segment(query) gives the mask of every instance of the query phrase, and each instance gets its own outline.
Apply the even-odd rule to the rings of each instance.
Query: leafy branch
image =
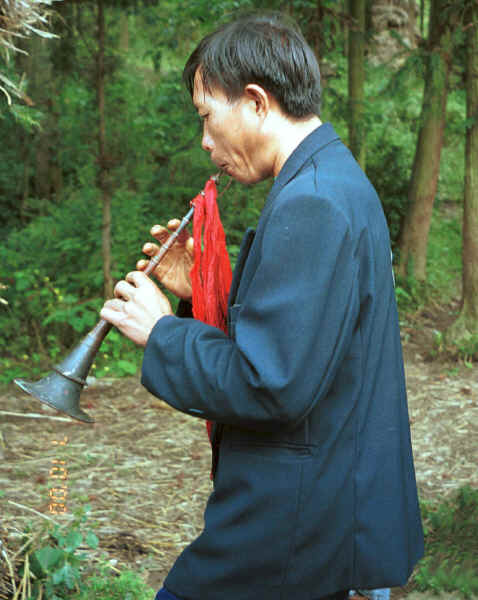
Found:
[[[53,2],[60,0],[0,0],[0,49],[4,62],[8,64],[11,52],[26,54],[28,53],[17,45],[19,40],[24,39],[34,34],[44,38],[53,38],[58,37],[46,29],[52,12],[50,8]],[[26,103],[32,105],[31,101],[21,89],[21,84],[15,83],[0,71],[0,90],[6,96],[8,104],[12,104],[11,94],[23,99]]]

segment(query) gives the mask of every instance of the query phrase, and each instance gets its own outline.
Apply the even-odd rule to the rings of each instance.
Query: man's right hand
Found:
[[[175,242],[162,259],[153,272],[154,276],[171,292],[181,299],[191,300],[192,292],[190,273],[193,263],[193,256],[194,248],[193,239],[185,228],[179,235]],[[151,230],[151,235],[161,244],[165,242],[171,234],[180,226],[180,219],[172,219],[167,223],[167,228],[159,225],[154,225]],[[145,254],[151,257],[155,255],[159,250],[158,244],[150,243],[146,243],[142,249]],[[144,270],[149,261],[143,259],[138,261],[136,266],[139,271]]]

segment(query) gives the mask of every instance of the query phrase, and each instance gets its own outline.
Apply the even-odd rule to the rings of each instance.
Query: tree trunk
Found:
[[[28,219],[27,215],[28,211],[28,200],[30,196],[31,157],[31,153],[30,140],[27,136],[26,132],[20,132],[21,146],[21,152],[23,167],[23,181],[21,197],[20,212],[20,219],[23,225],[26,226]]]
[[[424,21],[425,9],[425,0],[420,0],[420,33],[423,38],[425,34],[425,25]]]
[[[323,59],[325,52],[323,34],[323,26],[324,12],[322,4],[322,0],[316,0],[316,16],[317,22],[315,36],[315,49],[317,58],[319,61]]]
[[[127,53],[129,49],[129,25],[128,16],[126,12],[122,12],[120,18],[120,27],[119,46],[119,50],[122,52]]]
[[[97,74],[97,83],[98,135],[98,184],[102,197],[102,253],[103,259],[104,293],[104,298],[111,298],[113,294],[113,281],[111,273],[111,196],[109,188],[108,168],[107,164],[106,147],[105,104],[105,69],[104,65],[105,45],[105,29],[104,0],[97,0],[98,16],[97,15],[98,35]]]
[[[29,41],[28,48],[29,56],[25,59],[29,81],[29,93],[36,107],[44,113],[43,127],[34,133],[34,144],[35,150],[33,158],[33,193],[36,198],[49,201],[51,188],[50,175],[50,168],[52,157],[52,134],[54,127],[51,116],[51,98],[54,93],[53,76],[50,53],[50,46],[44,39],[34,36]]]
[[[365,158],[366,154],[364,116],[365,50],[365,34],[366,0],[349,0],[349,13],[353,22],[349,31],[348,62],[348,84],[349,106],[349,147],[361,166],[365,171]]]
[[[410,43],[410,47],[414,48],[416,44],[415,34],[416,26],[416,18],[417,14],[416,5],[416,0],[408,0],[408,27]]]
[[[349,27],[345,19],[341,19],[341,27],[343,38],[343,55],[345,58],[348,57],[349,39]],[[342,0],[341,4],[341,8],[344,15],[349,13],[348,5],[351,0]]]
[[[450,15],[445,9],[448,0],[433,0],[431,9],[426,76],[421,115],[421,123],[409,187],[409,208],[406,215],[400,240],[400,259],[398,273],[402,277],[411,276],[420,282],[426,282],[426,260],[428,237],[434,201],[437,189],[440,160],[445,122],[448,84],[451,62],[452,31]]]
[[[467,123],[469,123],[466,134],[465,155],[465,179],[463,225],[463,252],[462,256],[463,268],[462,280],[463,284],[462,309],[458,318],[448,331],[447,338],[454,342],[458,342],[473,335],[478,335],[478,173],[477,169],[478,161],[478,5],[474,2],[470,2],[466,12],[466,46],[467,50],[466,73]]]

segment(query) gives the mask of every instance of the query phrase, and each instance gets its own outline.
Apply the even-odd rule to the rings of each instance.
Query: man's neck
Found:
[[[297,120],[281,119],[275,132],[276,144],[276,157],[273,170],[274,176],[276,178],[284,164],[289,157],[305,138],[322,124],[321,120],[316,115],[306,120]]]

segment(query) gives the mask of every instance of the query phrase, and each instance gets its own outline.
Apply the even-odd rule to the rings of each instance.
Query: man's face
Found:
[[[266,166],[265,156],[261,156],[261,138],[260,131],[262,120],[257,112],[256,101],[246,93],[237,100],[230,103],[222,90],[215,88],[209,92],[204,89],[198,69],[195,76],[193,102],[203,123],[202,148],[210,153],[212,161],[229,175],[242,183],[250,184],[258,182],[270,176],[270,168]]]

